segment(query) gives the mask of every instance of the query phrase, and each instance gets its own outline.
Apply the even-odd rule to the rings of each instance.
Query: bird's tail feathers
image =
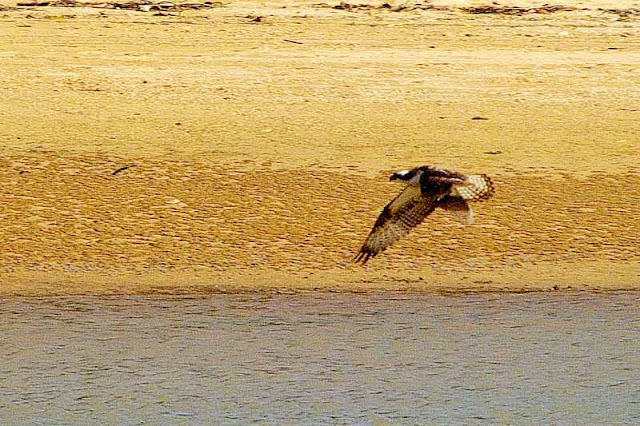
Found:
[[[454,211],[454,215],[457,221],[464,225],[472,225],[474,222],[474,216],[472,208],[468,206],[467,210],[460,210]]]
[[[457,221],[464,225],[472,225],[474,222],[474,217],[472,208],[466,200],[459,196],[447,196],[438,201],[437,206],[445,210],[453,212],[455,217]]]

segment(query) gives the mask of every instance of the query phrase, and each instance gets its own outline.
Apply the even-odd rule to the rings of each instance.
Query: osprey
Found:
[[[473,212],[467,201],[482,201],[491,197],[495,191],[492,181],[487,175],[465,175],[433,166],[426,165],[409,170],[396,172],[390,176],[390,181],[402,181],[406,186],[403,191],[385,206],[355,259],[363,264],[409,233],[411,229],[418,225],[437,207],[453,212],[458,220],[464,224],[469,225],[473,223]]]

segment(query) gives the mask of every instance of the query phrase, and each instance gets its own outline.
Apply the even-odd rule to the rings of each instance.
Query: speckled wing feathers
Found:
[[[457,220],[466,225],[473,224],[473,211],[469,205],[468,201],[481,201],[491,198],[496,190],[489,176],[483,174],[466,176],[459,173],[431,166],[421,166],[403,174],[399,173],[392,175],[391,180],[404,180],[408,182],[408,186],[393,200],[382,211],[354,261],[364,264],[371,258],[375,256],[409,233],[411,229],[418,225],[437,207],[453,212]],[[416,172],[420,178],[419,185],[412,181],[405,176],[415,176]]]
[[[385,207],[376,222],[355,260],[364,264],[368,261],[370,257],[375,257],[379,252],[383,251],[392,244],[408,234],[412,229],[423,221],[435,208],[435,198],[430,196],[423,196],[418,186],[409,186]]]

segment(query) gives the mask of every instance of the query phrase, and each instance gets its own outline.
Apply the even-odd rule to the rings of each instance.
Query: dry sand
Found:
[[[268,3],[231,2],[209,9],[162,13],[82,7],[14,7],[16,2],[0,2],[0,193],[0,296],[261,291],[423,291],[640,290],[640,18],[638,1],[585,1],[571,3],[587,10],[512,15],[467,13],[457,8],[486,2],[433,2],[445,10],[407,10],[396,12],[375,6],[343,10],[332,7],[339,3],[285,1]],[[434,163],[464,172],[489,173],[498,185],[495,199],[476,205],[476,225],[464,228],[443,212],[437,212],[405,239],[362,268],[351,261],[383,206],[400,189],[386,181],[390,171]],[[543,4],[517,1],[523,7]]]

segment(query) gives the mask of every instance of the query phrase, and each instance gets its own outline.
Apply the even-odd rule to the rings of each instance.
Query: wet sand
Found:
[[[602,10],[612,3],[580,1],[581,10],[516,15],[467,13],[455,8],[456,2],[433,2],[452,6],[444,10],[335,9],[333,4],[285,1],[269,3],[230,3],[209,9],[161,12],[69,7],[0,7],[0,107],[0,239],[0,296],[31,295],[277,291],[406,291],[423,292],[571,290],[636,290],[640,288],[640,165],[638,121],[640,117],[640,15]],[[424,164],[437,164],[464,172],[490,174],[498,189],[494,199],[476,205],[476,225],[464,228],[444,212],[437,212],[408,237],[363,267],[351,262],[383,206],[400,188],[387,182],[389,172]],[[615,2],[616,8],[634,8],[631,2]]]

